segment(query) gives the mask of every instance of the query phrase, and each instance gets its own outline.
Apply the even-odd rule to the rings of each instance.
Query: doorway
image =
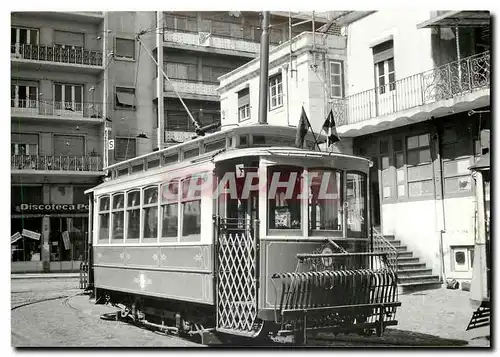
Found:
[[[378,157],[371,158],[373,165],[370,169],[370,206],[372,226],[376,228],[380,228],[381,224],[380,203],[381,205],[380,198],[378,161]]]

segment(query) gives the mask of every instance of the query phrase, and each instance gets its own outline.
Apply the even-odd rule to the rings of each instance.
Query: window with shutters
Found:
[[[176,79],[196,81],[197,79],[197,65],[193,64],[177,63],[169,62],[165,64],[167,76],[172,79]]]
[[[250,95],[249,88],[245,88],[238,92],[238,120],[239,122],[244,121],[250,119]]]
[[[273,76],[269,78],[269,82],[270,104],[269,103],[270,110],[280,107],[283,105],[283,96],[282,81],[282,77],[281,73],[278,74]]]
[[[53,147],[54,155],[59,156],[85,156],[85,144],[83,136],[61,135],[53,135]]]
[[[378,90],[379,94],[384,94],[395,90],[396,86],[395,79],[394,56],[394,52],[393,39],[382,43],[373,47],[373,53],[375,72],[375,79],[376,81],[375,85]]]
[[[136,156],[136,138],[115,138],[115,159],[119,161],[127,160]]]
[[[115,109],[135,110],[136,108],[135,88],[116,87],[115,92]]]
[[[84,40],[85,36],[84,33],[76,32],[63,31],[55,30],[54,33],[54,43],[57,47],[77,49],[84,49]]]
[[[115,38],[115,58],[123,58],[135,60],[135,40],[131,39],[119,38]]]
[[[343,63],[340,61],[330,61],[330,76],[331,96],[334,98],[343,98]]]

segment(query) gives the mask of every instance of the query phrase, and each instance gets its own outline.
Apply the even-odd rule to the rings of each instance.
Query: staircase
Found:
[[[394,258],[397,269],[399,293],[407,293],[420,290],[425,290],[429,289],[440,288],[442,284],[438,275],[432,275],[432,269],[427,267],[425,263],[420,262],[420,258],[414,256],[413,252],[407,250],[407,246],[403,245],[400,240],[396,240],[394,235],[381,235],[377,233],[381,231],[378,227],[374,227],[374,247],[378,246],[385,251],[390,251]],[[396,260],[396,256],[394,250],[397,252],[397,262]]]

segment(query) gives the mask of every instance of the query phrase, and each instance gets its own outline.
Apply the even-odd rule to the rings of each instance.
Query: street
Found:
[[[12,347],[204,347],[200,344],[172,336],[166,336],[125,323],[100,319],[100,314],[116,311],[111,307],[94,304],[78,287],[78,279],[12,279],[11,291],[12,305]],[[334,336],[327,334],[319,334],[310,344],[311,346],[348,347],[372,346],[379,347],[404,346],[489,347],[490,343],[484,336],[489,335],[488,328],[483,328],[467,332],[465,329],[473,311],[468,304],[468,292],[456,290],[437,289],[400,296],[401,306],[397,313],[398,325],[387,330],[382,338],[374,337],[362,337],[355,334]]]

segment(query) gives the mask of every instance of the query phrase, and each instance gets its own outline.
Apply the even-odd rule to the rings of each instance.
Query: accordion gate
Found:
[[[217,253],[217,285],[216,289],[217,309],[217,330],[249,337],[254,337],[259,334],[262,326],[257,320],[258,268],[258,247],[257,243],[258,221],[235,219],[225,219],[215,218],[216,231],[218,235]]]

